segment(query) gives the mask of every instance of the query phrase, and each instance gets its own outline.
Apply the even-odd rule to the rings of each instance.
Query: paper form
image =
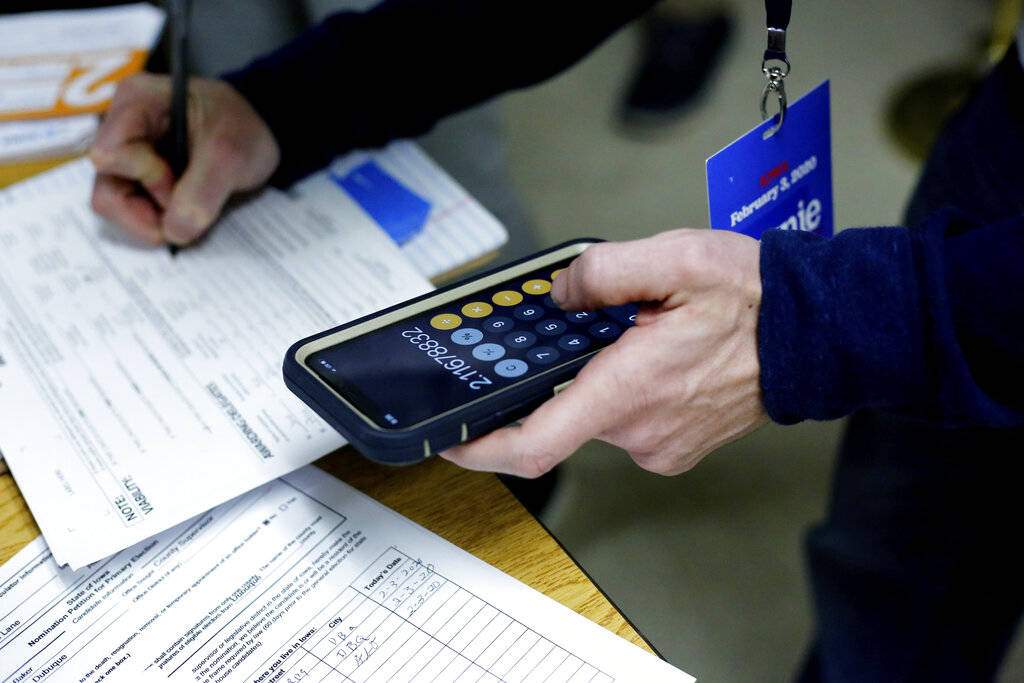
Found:
[[[308,467],[237,498],[108,559],[77,571],[59,570],[39,538],[0,568],[0,681],[188,680],[196,683],[314,681],[530,681],[606,683],[610,681],[691,681],[695,679],[480,561],[314,467]]]
[[[348,199],[345,192],[334,182],[324,182],[331,175],[342,177],[369,160],[410,188],[413,192],[429,201],[431,208],[422,230],[402,246],[402,251],[423,276],[433,279],[497,250],[508,240],[508,234],[504,227],[413,142],[397,141],[380,150],[353,152],[337,158],[327,168],[294,185],[292,192],[316,206],[327,209]]]
[[[6,206],[48,196],[54,193],[63,193],[76,187],[87,187],[93,177],[93,167],[87,159],[81,159],[61,165],[5,188],[0,189],[0,210]],[[5,473],[9,470],[3,460],[3,454],[0,450],[0,473]],[[0,347],[0,360],[4,357]],[[0,437],[0,445],[2,445],[2,437]]]
[[[0,448],[57,561],[75,568],[107,556],[217,504],[308,463],[344,444],[342,438],[285,388],[280,368],[285,351],[294,340],[427,291],[430,285],[405,262],[396,248],[353,204],[327,212],[298,204],[272,189],[228,212],[202,245],[170,256],[166,249],[139,246],[91,212],[86,201],[91,182],[43,200],[28,200],[0,209]]]
[[[83,158],[66,163],[4,188],[0,189],[0,208],[37,199],[44,199],[57,194],[76,193],[87,200],[94,177],[94,168],[88,160]]]
[[[86,151],[93,140],[99,124],[99,117],[95,114],[81,114],[79,115],[20,121],[0,121],[0,163],[10,163],[38,159],[77,155]]]
[[[342,189],[329,178],[331,174],[343,176],[370,159],[432,205],[422,232],[401,246],[401,251],[421,275],[431,280],[496,251],[508,240],[508,234],[503,225],[448,175],[415,142],[397,141],[380,150],[358,151],[338,157],[330,166],[298,182],[289,189],[290,195],[322,211],[349,211],[353,204]],[[0,191],[0,207],[63,189],[81,187],[92,182],[92,168],[88,161],[80,160],[62,166]]]
[[[164,18],[163,11],[146,3],[118,7],[26,13],[0,17],[0,120],[56,116],[103,111],[109,104],[118,80],[143,68],[149,50],[158,37]]]

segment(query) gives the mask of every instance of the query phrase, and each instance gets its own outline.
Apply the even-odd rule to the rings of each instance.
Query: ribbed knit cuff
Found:
[[[917,278],[911,232],[900,227],[846,230],[830,240],[809,233],[773,230],[762,236],[761,267],[763,295],[759,316],[758,341],[763,399],[772,420],[786,425],[805,419],[825,420],[840,417],[862,406],[888,407],[914,404],[928,391]]]

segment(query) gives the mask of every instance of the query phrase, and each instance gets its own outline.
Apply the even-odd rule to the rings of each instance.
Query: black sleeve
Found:
[[[366,13],[346,12],[335,14],[291,43],[224,77],[250,101],[269,125],[281,148],[282,160],[271,182],[283,186],[328,162],[335,155],[354,148],[378,146],[396,138],[414,136],[429,130],[438,119],[508,90],[534,84],[570,66],[615,31],[654,4],[656,0],[619,0],[601,3],[566,0],[501,3],[486,0],[387,0]]]
[[[880,228],[847,230],[828,240],[806,233],[772,230],[762,237],[761,273],[763,292],[758,331],[762,394],[768,414],[779,423],[840,417],[862,407],[875,407],[947,427],[980,426],[998,428],[1024,424],[1024,259],[1024,215],[978,227],[962,214],[943,210],[917,228]]]

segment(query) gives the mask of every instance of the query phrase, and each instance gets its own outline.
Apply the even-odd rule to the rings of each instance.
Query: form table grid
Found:
[[[615,679],[440,574],[433,566],[392,547],[378,557],[330,603],[324,606],[307,635],[294,634],[303,645],[274,679],[288,683],[303,681],[368,683],[385,682],[489,682],[609,683]]]

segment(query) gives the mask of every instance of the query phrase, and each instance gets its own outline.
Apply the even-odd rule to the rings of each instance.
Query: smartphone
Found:
[[[362,453],[376,462],[410,464],[523,417],[567,385],[588,360],[634,324],[637,307],[631,304],[589,311],[562,311],[550,297],[551,282],[570,262],[598,239],[583,239],[567,242],[512,263],[296,342],[287,352],[283,368],[286,385]]]

